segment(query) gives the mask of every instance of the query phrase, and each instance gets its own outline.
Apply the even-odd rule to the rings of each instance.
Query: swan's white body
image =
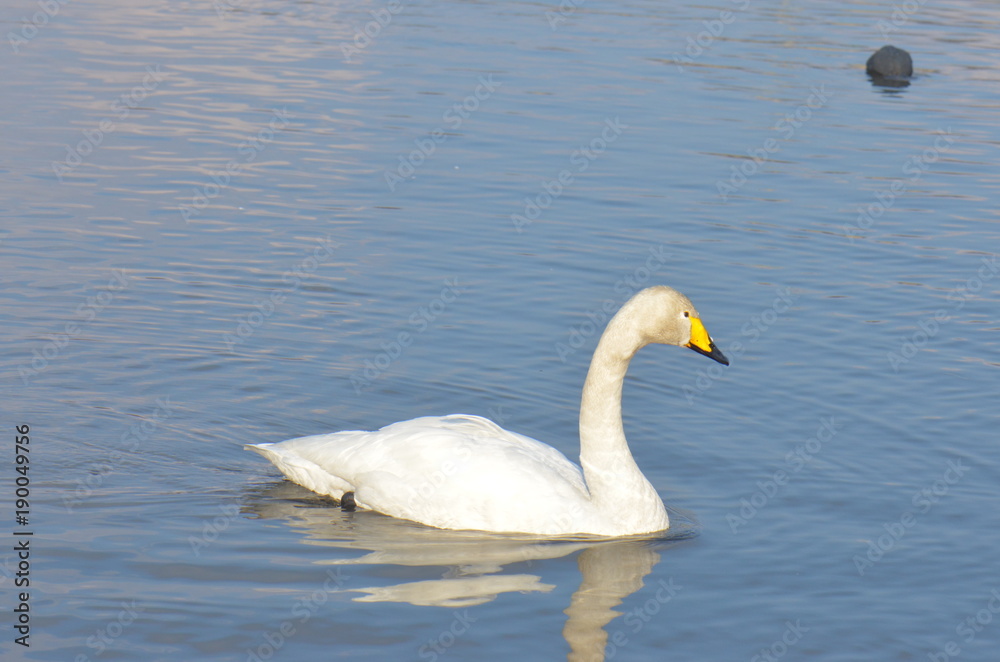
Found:
[[[309,489],[338,499],[352,491],[357,506],[436,527],[548,535],[581,534],[616,536],[650,533],[669,528],[669,518],[660,497],[633,460],[624,435],[621,416],[621,390],[629,362],[638,349],[653,342],[686,346],[723,363],[729,364],[710,339],[689,299],[669,287],[659,286],[640,291],[612,318],[596,349],[584,388],[580,412],[581,468],[551,446],[501,428],[485,418],[465,415],[420,418],[396,423],[373,432],[349,431],[247,446],[270,460],[287,478]]]

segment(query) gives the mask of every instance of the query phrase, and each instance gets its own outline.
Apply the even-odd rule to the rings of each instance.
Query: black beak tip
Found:
[[[687,345],[693,350],[726,366],[730,365],[729,361],[725,355],[716,347],[714,343],[710,343],[710,351],[706,351],[694,345]]]

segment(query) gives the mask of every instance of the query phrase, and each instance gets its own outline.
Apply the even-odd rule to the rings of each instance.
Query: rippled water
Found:
[[[30,425],[30,649],[17,645],[8,626],[1,644],[5,660],[552,659],[992,659],[1000,636],[997,415],[998,81],[995,64],[1000,13],[992,3],[791,3],[457,3],[159,2],[138,6],[107,1],[4,6],[0,269],[3,279],[3,426]],[[637,461],[673,511],[677,527],[655,540],[544,540],[438,531],[368,513],[347,513],[292,483],[242,445],[341,429],[369,429],[424,414],[478,413],[576,456],[579,392],[603,313],[650,283],[667,283],[689,294],[732,365],[724,370],[690,352],[654,346],[638,354],[625,387],[626,427]],[[907,88],[874,87],[864,75],[864,60],[885,42],[909,49],[917,74]],[[9,440],[2,500],[14,533],[15,448]],[[0,578],[12,615],[18,558],[8,545]],[[530,495],[513,495],[511,507],[530,507]]]

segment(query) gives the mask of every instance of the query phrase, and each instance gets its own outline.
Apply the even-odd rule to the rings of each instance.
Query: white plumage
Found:
[[[639,348],[652,342],[686,346],[728,365],[727,360],[711,341],[689,299],[669,287],[657,286],[636,294],[609,323],[594,354],[584,389],[580,415],[581,468],[549,445],[504,429],[482,417],[466,415],[421,418],[395,423],[373,432],[350,431],[304,437],[277,443],[246,446],[270,460],[289,479],[318,493],[341,499],[346,492],[353,492],[356,506],[440,528],[555,535],[584,534],[615,536],[656,532],[670,527],[667,513],[656,491],[638,469],[627,446],[621,422],[621,387],[630,359]]]

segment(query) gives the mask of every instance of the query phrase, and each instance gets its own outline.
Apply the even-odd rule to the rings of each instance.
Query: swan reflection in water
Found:
[[[342,512],[335,502],[284,480],[249,492],[243,511],[265,519],[281,519],[297,530],[304,531],[306,544],[367,552],[350,559],[336,558],[323,562],[330,565],[378,565],[447,568],[440,578],[378,587],[343,589],[359,594],[352,599],[359,602],[392,602],[426,606],[459,608],[479,605],[493,600],[501,593],[549,592],[556,587],[536,575],[505,571],[505,566],[528,561],[559,558],[579,552],[577,562],[582,578],[565,611],[568,617],[562,633],[570,648],[569,661],[603,660],[608,643],[607,625],[621,613],[614,610],[623,600],[643,587],[645,578],[660,560],[660,552],[696,535],[694,524],[672,511],[673,527],[657,535],[617,539],[571,536],[549,538],[437,529],[367,511]],[[664,601],[662,594],[672,595],[674,587],[664,580],[656,591],[657,600]]]

